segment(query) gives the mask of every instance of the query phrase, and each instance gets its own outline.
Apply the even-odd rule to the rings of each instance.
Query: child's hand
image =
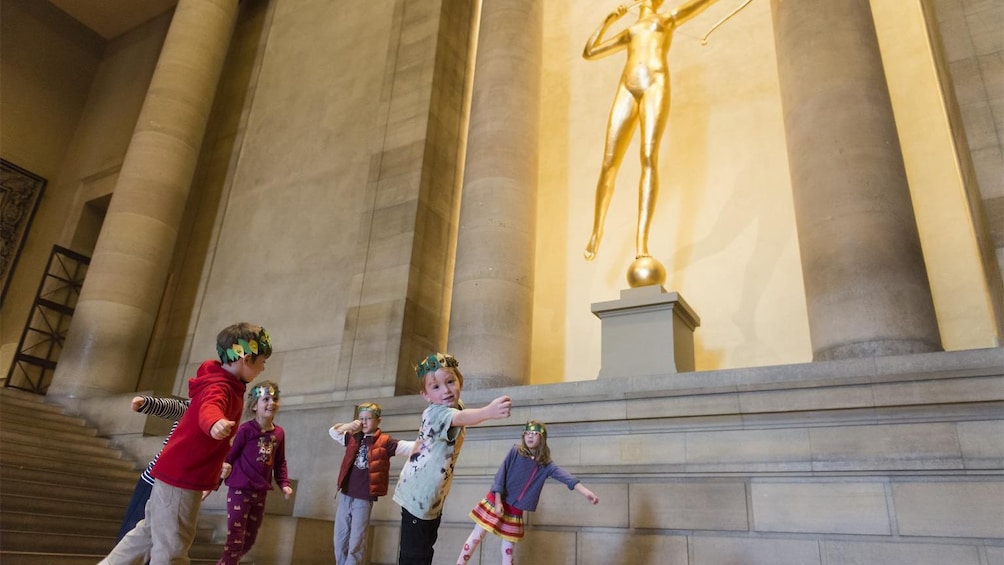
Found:
[[[488,406],[489,416],[490,419],[504,419],[509,417],[511,412],[511,406],[512,402],[510,397],[506,395],[494,399]]]
[[[350,423],[350,433],[354,434],[362,431],[363,427],[362,421],[357,419]]]
[[[288,486],[284,486],[283,488],[282,486],[282,491],[286,500],[290,498],[293,493],[293,491],[292,487]]]
[[[138,412],[143,402],[143,398],[139,396],[135,396],[131,401],[131,408],[133,412]]]
[[[492,510],[495,515],[500,518],[503,517],[504,512],[503,499],[500,493],[495,493],[494,499],[494,503],[492,506]]]
[[[220,440],[227,439],[230,435],[234,426],[236,423],[233,421],[224,419],[220,419],[213,424],[210,434],[213,439]]]
[[[209,490],[203,490],[202,493],[201,500],[204,502],[213,491]]]
[[[220,479],[225,480],[231,474],[232,470],[232,464],[224,462],[221,468]]]
[[[588,501],[595,505],[599,503],[599,498],[592,491],[587,488],[580,482],[575,485],[574,489],[584,496]]]

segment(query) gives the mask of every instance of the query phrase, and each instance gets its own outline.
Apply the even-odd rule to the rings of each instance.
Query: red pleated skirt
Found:
[[[500,518],[494,513],[495,497],[493,492],[489,492],[483,500],[468,514],[474,522],[486,530],[506,540],[513,542],[519,542],[523,539],[524,533],[522,511],[500,501],[503,506],[503,514]]]

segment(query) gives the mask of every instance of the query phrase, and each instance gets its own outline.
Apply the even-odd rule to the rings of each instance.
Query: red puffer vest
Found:
[[[369,449],[368,456],[370,487],[370,496],[377,497],[386,495],[388,491],[390,462],[390,455],[386,446],[391,440],[390,436],[385,435],[378,429],[373,435],[373,442]],[[337,484],[340,491],[345,486],[344,484],[348,477],[349,471],[354,462],[356,454],[361,444],[362,436],[354,434],[348,437],[346,443],[346,451],[342,462]]]

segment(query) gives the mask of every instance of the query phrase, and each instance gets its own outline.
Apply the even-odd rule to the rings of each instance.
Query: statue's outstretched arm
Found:
[[[671,16],[675,21],[677,26],[697,16],[718,0],[690,0],[672,11]]]
[[[611,25],[622,17],[630,7],[622,5],[608,15],[603,22],[593,33],[588,39],[583,51],[583,58],[589,60],[600,58],[627,47],[630,41],[630,38],[626,30],[622,31],[609,40],[604,40],[603,36],[608,30]]]

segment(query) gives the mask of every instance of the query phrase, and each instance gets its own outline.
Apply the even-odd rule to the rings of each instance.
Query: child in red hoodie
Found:
[[[265,369],[266,360],[273,353],[270,337],[262,327],[246,323],[238,323],[223,329],[217,337],[218,360],[208,360],[199,367],[196,377],[189,380],[190,407],[181,419],[169,442],[163,449],[151,473],[156,480],[146,510],[146,516],[128,533],[99,565],[112,565],[140,563],[144,555],[149,554],[151,565],[164,565],[187,561],[188,552],[194,538],[203,491],[215,490],[219,484],[222,466],[242,413],[244,388]]]

